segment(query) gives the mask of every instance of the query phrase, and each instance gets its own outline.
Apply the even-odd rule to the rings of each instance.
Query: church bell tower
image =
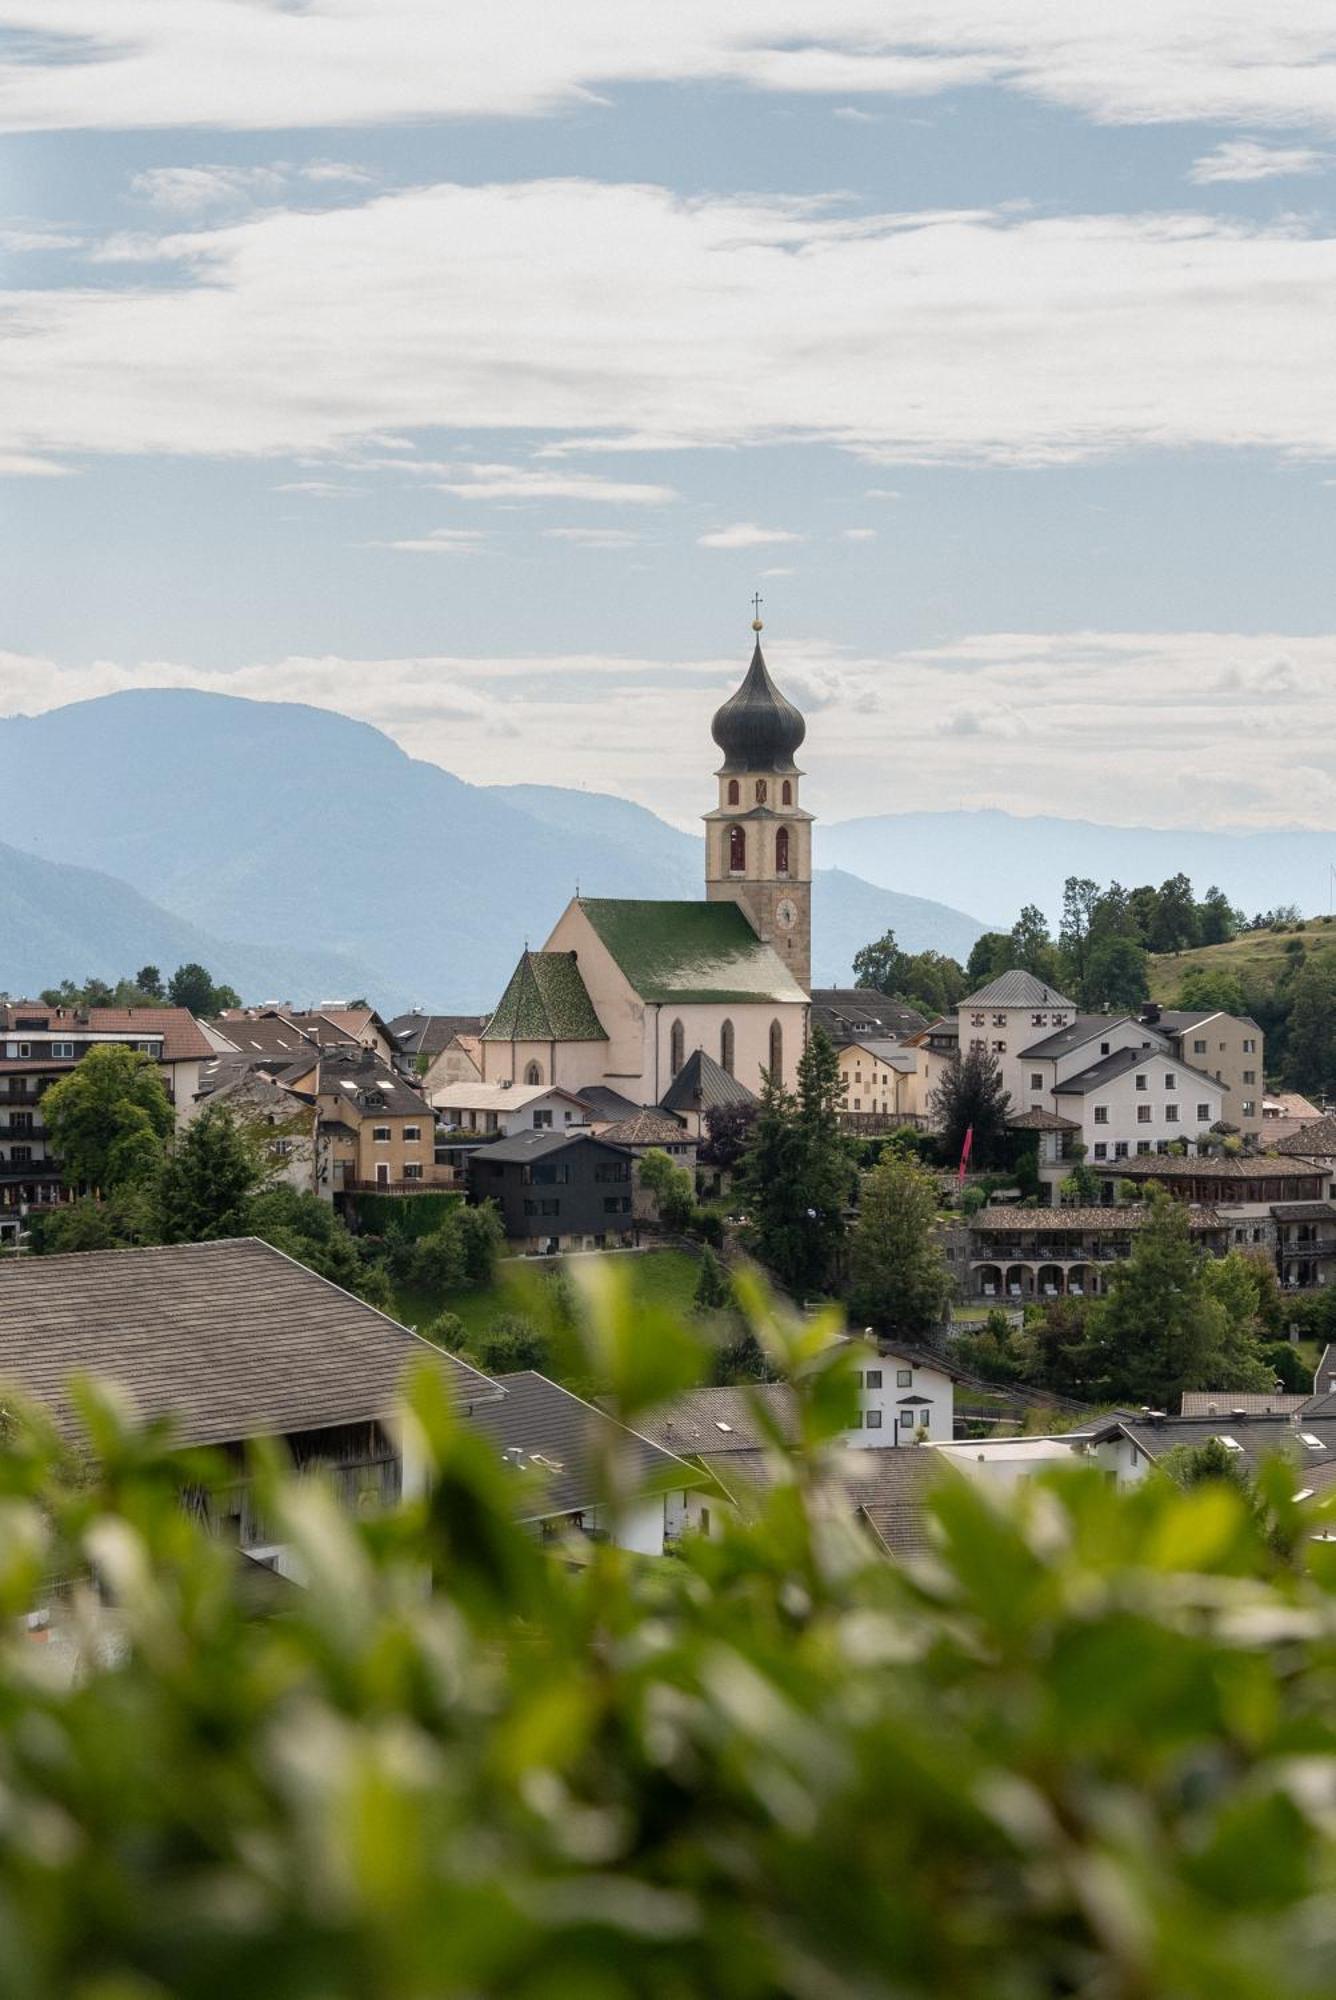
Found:
[[[802,715],[775,687],[764,661],[760,640],[762,620],[754,618],[755,648],[742,685],[714,715],[711,734],[722,753],[717,807],[706,815],[706,894],[710,901],[730,900],[739,904],[762,940],[771,946],[805,992],[811,991],[811,815],[798,804],[801,774],[793,759],[806,734]]]

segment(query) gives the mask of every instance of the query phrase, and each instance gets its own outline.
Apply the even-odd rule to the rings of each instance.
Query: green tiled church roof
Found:
[[[535,952],[526,950],[481,1038],[500,1041],[527,1040],[586,1041],[607,1040],[607,1034],[596,1015],[573,952]]]
[[[805,1001],[806,995],[770,946],[760,941],[741,909],[734,902],[678,901],[581,898],[579,906],[638,995],[645,1001],[743,1004],[755,1001]]]

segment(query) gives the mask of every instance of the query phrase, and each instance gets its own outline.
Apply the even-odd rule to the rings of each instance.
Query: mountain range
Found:
[[[137,690],[0,721],[0,986],[30,992],[65,978],[120,977],[150,959],[164,968],[195,958],[250,999],[310,1000],[365,993],[386,1011],[419,1004],[442,1010],[488,1008],[499,994],[524,942],[541,943],[577,887],[606,896],[676,897],[702,894],[702,843],[626,800],[552,787],[478,787],[408,755],[378,730],[326,710],[180,690]],[[814,975],[821,984],[845,982],[858,946],[892,927],[904,947],[966,955],[985,924],[941,903],[870,883],[843,867],[820,869],[814,883]]]
[[[1009,927],[1024,903],[1038,904],[1055,924],[1060,913],[1063,879],[1072,874],[1131,886],[1160,882],[1181,871],[1189,875],[1199,895],[1215,883],[1249,915],[1283,904],[1296,903],[1306,915],[1331,909],[1336,833],[1281,829],[1218,831],[1121,827],[1046,816],[1022,817],[995,810],[971,812],[923,812],[875,816],[817,825],[816,851],[820,860],[853,870],[871,883],[930,882],[936,895],[990,914]]]

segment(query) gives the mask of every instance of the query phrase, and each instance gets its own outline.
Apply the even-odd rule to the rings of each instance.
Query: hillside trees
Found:
[[[938,1196],[936,1176],[907,1157],[888,1151],[877,1166],[862,1178],[858,1216],[850,1236],[848,1297],[853,1317],[883,1333],[923,1343],[933,1339],[939,1330],[952,1292],[952,1282],[935,1230]]]
[[[767,1076],[750,1146],[738,1169],[738,1184],[749,1211],[752,1246],[759,1259],[792,1293],[821,1291],[828,1283],[844,1232],[844,1211],[851,1195],[853,1150],[838,1128],[844,1094],[835,1049],[820,1027],[815,1028],[799,1062],[797,1094],[787,1092],[777,1078]]]

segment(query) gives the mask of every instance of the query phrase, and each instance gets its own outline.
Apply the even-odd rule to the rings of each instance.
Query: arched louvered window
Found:
[[[740,801],[740,787],[738,779],[730,779],[727,789],[727,804],[736,806]]]
[[[670,1068],[672,1076],[676,1077],[683,1067],[685,1058],[683,1025],[680,1019],[673,1021],[670,1032]]]
[[[768,781],[762,778],[757,780],[755,788],[755,796],[757,804],[765,804],[768,799]]]
[[[775,857],[777,874],[784,876],[788,875],[790,867],[790,837],[788,828],[781,826],[776,834]]]
[[[720,1038],[720,1066],[730,1075],[734,1074],[735,1051],[734,1027],[730,1019],[722,1022]]]
[[[746,835],[743,827],[734,825],[729,830],[729,872],[740,873],[745,871],[746,863]]]
[[[790,780],[783,780],[781,796],[783,805],[787,806],[791,806],[793,802],[792,785]]]
[[[783,1081],[783,1032],[780,1020],[774,1020],[771,1025],[769,1033],[769,1070],[771,1077],[776,1083]]]
[[[527,1086],[537,1086],[543,1083],[543,1075],[541,1065],[535,1061],[530,1061],[526,1067],[524,1075],[524,1081]]]

